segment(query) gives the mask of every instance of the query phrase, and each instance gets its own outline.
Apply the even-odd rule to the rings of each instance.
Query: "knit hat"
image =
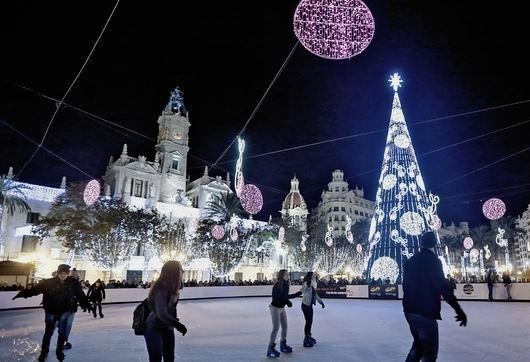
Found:
[[[433,248],[436,246],[437,242],[436,235],[434,234],[435,233],[430,231],[425,233],[424,233],[421,238],[421,247],[424,248]]]
[[[66,264],[60,264],[57,269],[57,273],[60,273],[64,272],[69,273],[70,271],[70,266]]]

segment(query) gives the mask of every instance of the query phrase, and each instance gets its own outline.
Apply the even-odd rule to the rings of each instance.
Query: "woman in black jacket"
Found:
[[[176,311],[179,293],[182,281],[182,267],[179,261],[168,261],[163,266],[159,277],[152,287],[149,293],[148,300],[151,312],[146,321],[146,329],[144,335],[148,351],[150,362],[159,362],[163,359],[164,362],[174,362],[175,337],[173,328],[177,329],[184,336],[187,331],[186,327],[179,322]]]
[[[275,349],[277,334],[281,324],[280,351],[284,353],[291,353],[292,349],[286,342],[288,324],[285,309],[284,310],[285,305],[292,308],[292,304],[289,299],[295,298],[301,295],[301,291],[293,294],[289,294],[289,276],[287,270],[283,269],[278,272],[276,281],[273,287],[272,294],[272,301],[269,307],[273,326],[267,351],[267,357],[276,358],[280,356],[280,352]]]
[[[97,318],[96,311],[96,307],[98,307],[100,319],[104,317],[102,310],[102,300],[106,299],[105,289],[100,279],[98,279],[95,283],[91,285],[88,291],[87,296],[89,300],[93,305],[92,309],[94,318]]]

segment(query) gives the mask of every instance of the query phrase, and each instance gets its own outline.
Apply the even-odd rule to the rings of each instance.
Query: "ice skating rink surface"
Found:
[[[325,299],[326,308],[315,307],[313,333],[318,342],[314,348],[302,347],[304,321],[300,306],[301,298],[296,298],[292,308],[287,308],[289,327],[287,341],[293,348],[293,354],[282,354],[280,360],[300,361],[404,361],[412,341],[401,307],[401,301]],[[271,327],[271,322],[268,307],[271,298],[241,298],[192,301],[180,301],[178,309],[179,318],[189,328],[185,337],[176,332],[175,361],[266,361],[265,354]],[[465,362],[484,361],[530,361],[530,303],[482,302],[461,302],[468,317],[468,326],[464,328],[457,325],[451,308],[443,302],[442,313],[443,320],[439,322],[440,340],[439,361],[461,361]],[[74,347],[66,352],[66,361],[92,362],[119,361],[149,361],[143,337],[135,336],[131,327],[133,310],[136,304],[103,305],[105,317],[94,319],[90,313],[77,312],[70,339]],[[40,309],[0,311],[0,361],[36,361],[44,328],[44,312]],[[54,349],[50,350],[48,361],[55,361]],[[51,342],[53,347],[56,339],[56,332]]]

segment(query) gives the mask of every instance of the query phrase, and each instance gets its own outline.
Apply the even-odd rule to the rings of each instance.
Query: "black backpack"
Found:
[[[146,321],[148,317],[151,312],[149,305],[147,297],[136,307],[133,313],[133,322],[132,327],[134,331],[135,335],[144,335],[145,330],[146,326]]]

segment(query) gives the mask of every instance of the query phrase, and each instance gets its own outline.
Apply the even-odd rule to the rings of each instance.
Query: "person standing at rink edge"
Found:
[[[413,338],[413,343],[405,362],[423,361],[427,362],[436,361],[438,352],[439,342],[438,325],[437,320],[441,320],[441,304],[440,295],[456,311],[456,321],[460,322],[460,326],[467,326],[467,317],[458,302],[444,276],[442,265],[435,252],[435,248],[437,243],[436,236],[433,232],[425,232],[421,238],[421,250],[410,258],[404,265],[403,282],[403,310]]]

